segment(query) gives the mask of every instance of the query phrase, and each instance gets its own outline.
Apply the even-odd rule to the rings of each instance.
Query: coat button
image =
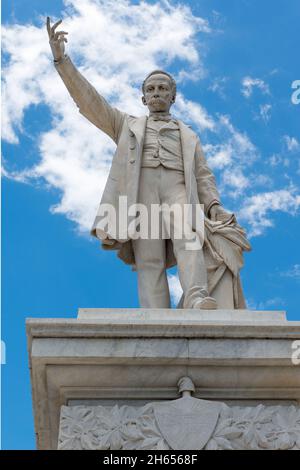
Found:
[[[135,163],[135,159],[132,159],[128,161],[132,164],[133,163]]]
[[[133,143],[130,147],[130,150],[134,150],[136,147]]]

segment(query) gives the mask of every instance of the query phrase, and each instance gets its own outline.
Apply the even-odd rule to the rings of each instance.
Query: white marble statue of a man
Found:
[[[120,196],[126,196],[128,205],[143,204],[148,207],[155,205],[203,205],[205,219],[223,222],[229,220],[232,215],[226,212],[221,205],[214,177],[205,160],[199,139],[191,129],[179,120],[174,119],[170,113],[170,109],[176,98],[176,82],[167,72],[156,70],[147,76],[142,87],[143,94],[142,98],[143,104],[149,108],[149,115],[138,118],[129,115],[111,106],[79,72],[65,53],[66,31],[56,31],[61,20],[51,26],[48,17],[47,28],[55,66],[58,72],[80,111],[87,119],[113,139],[117,146],[106,185],[92,230],[92,234],[102,240],[102,247],[106,249],[116,249],[120,258],[129,264],[134,264],[137,271],[140,306],[144,308],[170,308],[170,296],[166,271],[168,267],[177,264],[179,277],[183,292],[182,308],[214,309],[218,307],[216,300],[209,294],[206,265],[202,245],[197,250],[187,248],[187,242],[197,231],[191,224],[189,233],[184,233],[181,238],[175,237],[171,218],[171,228],[169,238],[160,237],[143,239],[128,234],[124,237],[112,234],[108,228],[104,229],[100,222],[103,206],[109,204],[113,206],[118,214]]]

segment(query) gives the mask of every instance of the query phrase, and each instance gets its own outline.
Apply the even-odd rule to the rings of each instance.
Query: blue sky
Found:
[[[124,110],[140,114],[144,111],[138,103],[140,94],[138,86],[144,76],[156,66],[164,67],[178,79],[179,98],[174,113],[190,123],[201,139],[209,162],[216,176],[224,205],[237,213],[239,219],[250,235],[253,251],[246,255],[242,277],[246,299],[251,308],[286,310],[289,320],[300,320],[298,305],[300,281],[299,236],[300,106],[291,102],[291,83],[300,78],[299,56],[297,48],[300,8],[299,1],[210,0],[171,2],[170,6],[152,1],[141,7],[138,2],[116,2],[132,19],[115,20],[121,16],[117,6],[108,8],[108,1],[80,0],[89,8],[101,3],[101,12],[90,16],[77,10],[78,1],[3,0],[2,5],[4,78],[6,87],[2,152],[4,175],[2,182],[2,337],[6,344],[7,362],[2,368],[2,449],[31,449],[35,448],[25,327],[26,317],[76,317],[78,307],[138,307],[136,275],[112,254],[100,250],[97,241],[90,238],[87,232],[105,182],[113,145],[78,114],[54,70],[41,18],[47,15],[66,18],[66,29],[70,32],[68,50],[75,63],[83,67],[86,75],[105,96]],[[126,49],[118,37],[128,26],[131,36],[137,38],[141,48],[134,50],[129,37]],[[164,30],[170,19],[178,23],[169,42]],[[105,21],[113,35],[107,45],[104,39]],[[134,54],[140,59],[139,67],[133,68]],[[143,20],[148,16],[149,30],[144,31]],[[84,27],[90,24],[95,27],[92,33]],[[150,29],[157,35],[154,42]]]

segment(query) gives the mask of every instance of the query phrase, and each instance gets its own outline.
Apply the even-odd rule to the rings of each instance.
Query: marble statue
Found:
[[[80,73],[65,52],[66,32],[56,30],[62,20],[52,25],[47,17],[47,29],[55,66],[65,85],[80,111],[87,119],[110,137],[117,146],[99,208],[91,233],[102,241],[102,247],[107,250],[117,250],[118,256],[137,270],[140,307],[146,308],[170,308],[170,297],[166,269],[177,264],[179,277],[183,292],[178,308],[214,309],[219,308],[245,308],[239,272],[243,264],[243,251],[251,249],[243,229],[239,226],[234,215],[222,207],[214,176],[206,162],[199,139],[193,130],[170,114],[170,109],[176,98],[176,84],[171,75],[162,70],[156,70],[147,75],[142,86],[142,101],[149,111],[149,116],[134,117],[111,106]],[[174,237],[175,217],[171,215],[169,236],[163,236],[160,231],[157,238],[143,238],[137,236],[138,226],[132,231],[116,232],[103,225],[103,208],[109,205],[114,208],[118,220],[124,215],[120,205],[121,196],[126,197],[127,207],[133,207],[138,203],[147,209],[156,205],[202,207],[197,211],[196,220],[201,211],[202,230],[200,230],[191,211],[188,216],[188,223],[182,237]],[[188,242],[194,238],[200,243],[198,249],[188,249]]]

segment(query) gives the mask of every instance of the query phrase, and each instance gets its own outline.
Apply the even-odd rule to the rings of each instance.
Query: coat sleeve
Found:
[[[56,68],[71,96],[79,109],[79,112],[97,127],[108,135],[109,135],[117,144],[124,120],[125,114],[113,107],[109,105],[106,101],[86,79],[82,75],[73,64],[70,58],[66,55],[63,59],[58,62],[54,62]]]
[[[198,194],[200,202],[204,205],[205,211],[206,216],[211,208],[214,204],[221,204],[220,200],[220,196],[217,188],[215,178],[212,172],[209,168],[206,161],[201,144],[199,139],[197,139],[196,149],[195,156],[195,175],[196,177]]]

